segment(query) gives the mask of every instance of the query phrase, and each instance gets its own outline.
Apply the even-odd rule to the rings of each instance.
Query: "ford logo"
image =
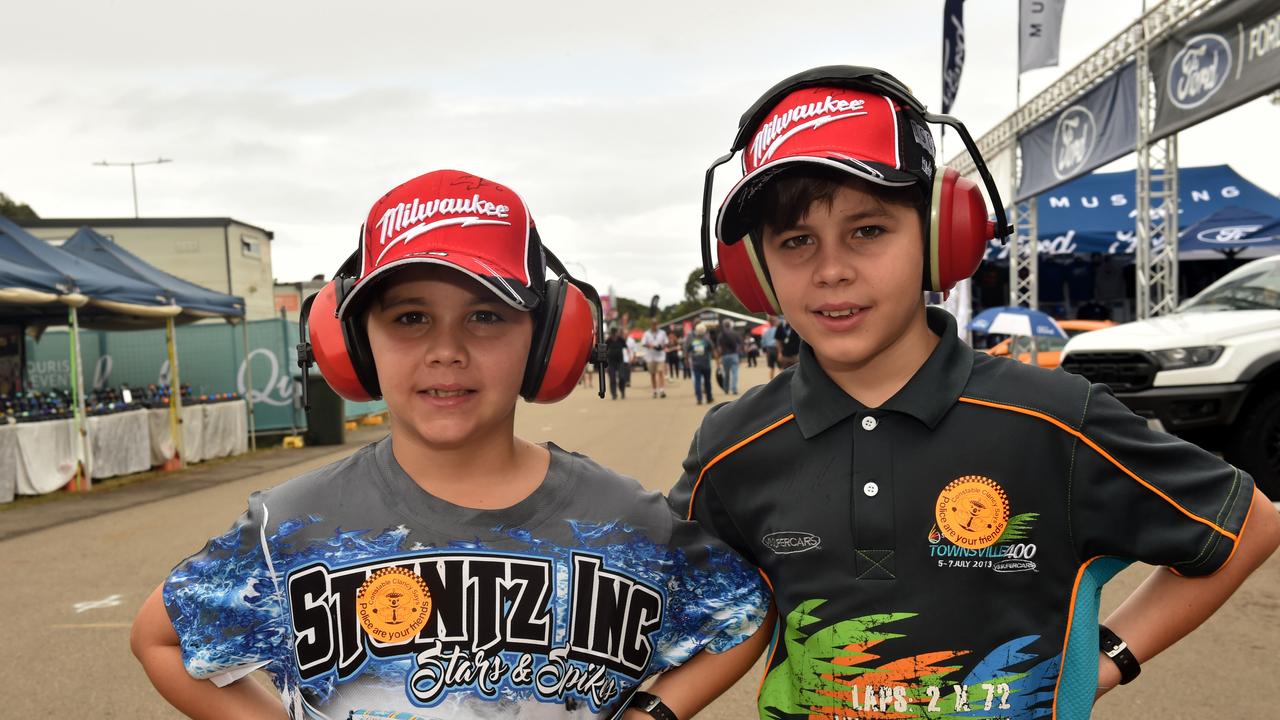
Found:
[[[1230,76],[1232,65],[1232,56],[1229,44],[1222,36],[1214,34],[1204,34],[1191,38],[1173,58],[1168,69],[1168,80],[1167,95],[1174,105],[1184,110],[1194,108],[1204,103],[1224,85]]]
[[[1052,167],[1057,178],[1062,179],[1072,177],[1080,172],[1093,153],[1097,142],[1097,126],[1094,116],[1088,108],[1077,105],[1069,108],[1060,114],[1054,131],[1052,153]]]
[[[1263,242],[1270,240],[1270,237],[1253,238],[1246,240],[1244,238],[1260,229],[1261,225],[1247,225],[1243,226],[1236,226],[1212,228],[1201,231],[1195,237],[1202,242],[1217,244],[1229,244]]]
[[[767,534],[762,539],[762,543],[777,554],[792,554],[814,549],[820,546],[821,538],[809,533],[794,531],[783,531]]]

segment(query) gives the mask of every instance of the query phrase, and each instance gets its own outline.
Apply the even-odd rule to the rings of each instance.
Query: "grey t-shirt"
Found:
[[[646,677],[682,663],[701,649],[723,652],[757,630],[770,602],[758,574],[718,540],[672,514],[663,498],[585,458],[548,444],[552,459],[545,480],[531,495],[507,509],[481,510],[457,506],[424,492],[395,462],[389,437],[345,459],[250,497],[248,511],[223,535],[174,568],[164,587],[164,601],[181,643],[184,664],[194,677],[226,683],[260,666],[272,675],[292,718],[606,718]]]

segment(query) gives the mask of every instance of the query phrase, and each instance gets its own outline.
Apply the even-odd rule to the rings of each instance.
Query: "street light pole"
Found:
[[[133,201],[135,212],[135,218],[139,217],[136,180],[136,165],[149,165],[169,163],[174,160],[161,157],[151,161],[109,162],[105,160],[93,163],[96,166],[112,167],[113,166],[127,166],[130,168],[133,197]]]

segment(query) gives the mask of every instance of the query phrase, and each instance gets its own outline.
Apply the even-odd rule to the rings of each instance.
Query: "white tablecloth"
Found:
[[[166,407],[148,410],[151,461],[153,466],[162,465],[173,457],[176,453],[169,426],[169,411]],[[203,418],[202,406],[194,405],[182,407],[183,418],[181,427],[188,462],[198,462],[202,457],[201,453]]]
[[[200,406],[204,409],[202,460],[244,453],[248,451],[247,405],[245,400],[234,400]]]
[[[93,480],[146,471],[151,468],[151,458],[148,411],[141,409],[112,414],[86,418],[91,451],[90,474]]]
[[[0,426],[0,502],[10,502],[15,494],[28,495],[44,494],[61,488],[74,477],[77,464],[77,447],[73,420],[68,419]]]
[[[184,406],[182,424],[184,461],[189,464],[209,459],[244,453],[248,450],[247,407],[245,400],[237,400],[210,404]],[[148,411],[150,436],[151,460],[153,465],[160,465],[173,457],[175,452],[169,431],[168,409],[153,409]]]

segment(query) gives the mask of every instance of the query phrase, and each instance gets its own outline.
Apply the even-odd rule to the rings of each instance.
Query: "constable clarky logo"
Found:
[[[357,612],[361,627],[372,637],[384,643],[392,643],[405,640],[414,635],[424,626],[431,610],[431,601],[429,592],[421,577],[403,568],[386,568],[375,573],[357,591]]]
[[[780,531],[766,535],[761,539],[764,545],[775,553],[780,555],[800,553],[818,548],[821,543],[821,538],[810,533],[795,531]]]
[[[1000,573],[1036,571],[1037,545],[1031,541],[1032,527],[1039,516],[1038,512],[1010,515],[1009,501],[1002,487],[992,479],[981,476],[971,475],[955,479],[942,490],[935,505],[934,524],[928,536],[929,554],[940,568],[982,569]]]
[[[958,478],[947,485],[939,495],[935,507],[935,517],[937,525],[944,537],[956,545],[968,549],[981,549],[994,544],[1004,531],[1009,519],[1009,504],[1005,492],[995,481],[981,476],[971,475]]]

